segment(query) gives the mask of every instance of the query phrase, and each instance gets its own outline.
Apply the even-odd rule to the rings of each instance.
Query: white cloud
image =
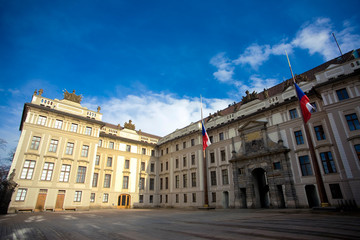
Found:
[[[216,67],[217,67],[218,71],[213,74],[215,78],[216,79],[217,79],[221,82],[229,82],[233,80],[232,78],[234,73],[234,65],[233,67],[231,61],[229,58],[225,57],[225,53],[219,53],[210,60],[210,63]]]
[[[254,44],[245,49],[244,53],[239,56],[239,58],[234,60],[233,63],[237,65],[242,64],[249,64],[252,68],[257,69],[259,65],[268,60],[269,56],[271,52],[271,49],[269,45],[265,45],[261,46],[256,44]]]
[[[148,133],[163,136],[169,134],[177,129],[183,128],[191,123],[200,120],[201,116],[200,111],[200,98],[186,98],[180,99],[170,94],[158,94],[149,92],[140,96],[129,95],[121,99],[117,98],[105,99],[101,100],[96,98],[88,99],[91,100],[83,104],[90,109],[96,109],[99,104],[101,107],[101,112],[103,115],[103,121],[116,125],[119,124],[122,126],[131,119],[136,126],[136,128]],[[203,99],[203,109],[204,117],[208,116],[209,113],[213,113],[218,110],[226,107],[234,100],[226,99]]]

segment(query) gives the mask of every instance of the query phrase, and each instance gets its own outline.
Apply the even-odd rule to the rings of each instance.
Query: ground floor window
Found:
[[[27,193],[27,189],[23,188],[19,188],[17,192],[17,194],[15,200],[16,201],[24,201]]]
[[[329,184],[330,189],[331,193],[333,199],[343,199],[343,197],[340,186],[339,184]]]
[[[95,193],[91,193],[90,198],[90,202],[95,202]]]
[[[109,194],[108,193],[104,193],[103,198],[103,202],[105,203],[109,202],[108,201]]]
[[[75,191],[74,202],[81,202],[82,191]]]
[[[212,192],[212,202],[216,202],[216,192]]]

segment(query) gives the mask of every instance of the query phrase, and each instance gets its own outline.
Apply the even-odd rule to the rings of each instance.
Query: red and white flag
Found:
[[[311,111],[315,110],[313,106],[310,104],[309,99],[296,83],[294,83],[296,90],[298,98],[300,102],[301,109],[305,124],[310,119],[311,115]]]
[[[211,143],[208,135],[205,128],[204,123],[202,120],[202,129],[203,145],[203,150],[205,150],[210,144],[211,146]]]

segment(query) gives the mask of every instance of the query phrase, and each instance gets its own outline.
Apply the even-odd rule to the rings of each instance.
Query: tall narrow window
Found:
[[[177,157],[175,160],[175,168],[179,168],[179,159]]]
[[[169,186],[168,182],[169,184],[168,177],[165,177],[165,189],[168,189],[168,184]]]
[[[98,146],[101,147],[102,147],[102,139],[99,139]]]
[[[94,173],[93,176],[92,187],[97,187],[98,181],[98,173]]]
[[[225,150],[221,150],[220,154],[221,152],[221,161],[226,161],[226,157]]]
[[[83,191],[75,191],[74,202],[81,202],[82,192]]]
[[[186,147],[186,142],[183,142],[183,149],[187,148]]]
[[[130,160],[125,160],[125,166],[124,167],[125,169],[129,169],[130,167]]]
[[[70,130],[71,132],[75,132],[76,133],[78,128],[78,124],[76,124],[72,123],[71,126]]]
[[[32,179],[32,176],[34,171],[35,165],[35,161],[27,160],[25,160],[23,168],[20,179],[28,179],[28,180]]]
[[[349,98],[349,96],[347,92],[346,88],[341,89],[337,90],[336,89],[336,93],[338,97],[339,101],[344,100]]]
[[[129,177],[127,176],[123,176],[123,189],[128,189],[128,187]]]
[[[150,178],[150,181],[149,190],[154,190],[154,185],[155,181],[154,178]]]
[[[196,172],[192,172],[191,175],[192,187],[196,187]]]
[[[55,152],[57,151],[58,141],[59,140],[51,139],[51,141],[49,147],[49,152]]]
[[[77,177],[76,182],[79,183],[84,183],[85,181],[86,169],[87,168],[83,166],[79,166],[78,169]]]
[[[110,149],[114,149],[114,142],[109,142],[109,147]]]
[[[54,163],[46,162],[44,164],[43,172],[42,170],[41,180],[46,181],[51,181],[51,179],[54,167]]]
[[[216,192],[212,192],[212,202],[216,202]]]
[[[302,176],[306,176],[313,175],[313,174],[310,162],[308,155],[304,155],[306,156],[301,156],[299,157],[300,169],[301,167]]]
[[[221,132],[219,134],[219,139],[220,141],[224,140],[224,134],[225,133]]]
[[[62,182],[68,182],[69,180],[70,170],[71,166],[69,165],[64,165],[66,164],[62,165],[60,175],[59,181]]]
[[[144,190],[145,184],[145,178],[140,178],[139,183],[139,188],[140,190]]]
[[[33,136],[31,144],[30,149],[37,150],[38,150],[41,138],[36,136]]]
[[[141,162],[141,171],[145,171],[145,162]]]
[[[191,146],[195,146],[195,139],[191,139]]]
[[[142,148],[142,154],[145,155],[146,155],[146,148]]]
[[[191,155],[191,164],[194,165],[195,165],[196,161],[195,163],[195,155],[193,155],[195,154]]]
[[[187,161],[185,155],[183,158],[183,167],[186,167],[187,165]]]
[[[350,114],[345,116],[347,121],[348,126],[350,131],[359,130],[360,128],[360,124],[358,119],[356,113],[352,113],[354,114]]]
[[[95,193],[91,193],[90,198],[90,202],[95,202]]]
[[[216,176],[216,171],[212,171],[210,172],[211,176],[211,184],[212,186],[216,186],[217,185]]]
[[[187,194],[185,194],[183,195],[184,199],[183,197],[184,203],[187,203]]]
[[[108,157],[107,159],[107,163],[106,166],[108,167],[112,167],[112,157]]]
[[[332,157],[332,156],[331,152],[324,152],[320,153],[320,156],[324,170],[325,174],[332,173],[336,173],[336,169],[334,161]]]
[[[92,128],[90,127],[86,127],[85,132],[86,135],[91,135],[92,131]]]
[[[82,158],[83,157],[88,157],[89,147],[88,145],[83,145],[81,153]]]
[[[192,193],[192,202],[195,203],[196,201],[196,193]]]
[[[103,196],[103,202],[105,203],[109,202],[108,201],[109,194],[108,193],[104,193]]]
[[[73,154],[74,144],[75,143],[68,142],[66,148],[66,152],[64,152],[68,155],[72,155]]]
[[[314,128],[317,140],[325,140],[325,135],[322,125],[318,125],[320,126],[315,126]]]
[[[39,116],[37,124],[45,126],[47,118],[48,117],[43,116]]]
[[[297,145],[305,144],[304,143],[304,141],[301,129],[300,131],[296,131],[294,132]]]
[[[228,174],[228,170],[227,169],[223,169],[222,172],[222,179],[223,185],[228,185],[229,183]]]
[[[131,151],[131,145],[126,145],[126,151],[129,152]]]
[[[360,160],[360,144],[357,144],[355,145],[354,146],[358,159]]]
[[[96,165],[98,166],[100,163],[100,155],[96,155],[95,164]]]
[[[61,120],[56,119],[55,124],[55,126],[54,127],[58,129],[62,129],[63,121]]]
[[[187,174],[183,174],[183,188],[187,188]]]
[[[153,172],[154,172],[155,164],[153,163],[151,163],[150,167],[150,171]]]
[[[176,175],[175,178],[175,188],[179,188],[179,175]]]
[[[102,187],[106,188],[110,188],[111,176],[110,174],[105,174],[104,182],[104,186]]]
[[[164,189],[163,188],[163,178],[160,178],[160,190]]]
[[[292,119],[298,118],[297,110],[295,109],[291,109],[290,111],[289,109],[290,119]]]
[[[214,152],[211,152],[210,155],[210,163],[215,163],[215,156]]]
[[[19,188],[17,192],[17,194],[15,200],[16,201],[24,201],[26,197],[27,191],[27,189],[23,188]]]

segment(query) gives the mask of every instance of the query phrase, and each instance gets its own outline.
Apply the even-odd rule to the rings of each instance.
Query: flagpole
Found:
[[[203,152],[203,174],[204,192],[204,208],[208,208],[209,206],[208,196],[208,192],[207,169],[206,152],[205,154],[206,148],[204,150],[204,142],[202,141],[203,142],[202,146]],[[204,123],[203,120],[202,101],[202,98],[200,95],[201,103],[201,120],[202,128]]]
[[[304,125],[305,133],[306,137],[309,147],[310,154],[312,161],[313,164],[316,181],[318,187],[318,191],[321,203],[321,207],[325,207],[329,206],[328,200],[323,180],[322,178],[320,169],[315,152],[312,140],[309,129],[304,117],[303,112],[301,109],[301,105],[300,101],[298,101],[302,118]],[[295,80],[291,66],[287,52],[285,51],[288,62],[290,69],[292,75],[293,83],[296,84]],[[295,89],[298,98],[299,100],[299,97],[297,92]]]

